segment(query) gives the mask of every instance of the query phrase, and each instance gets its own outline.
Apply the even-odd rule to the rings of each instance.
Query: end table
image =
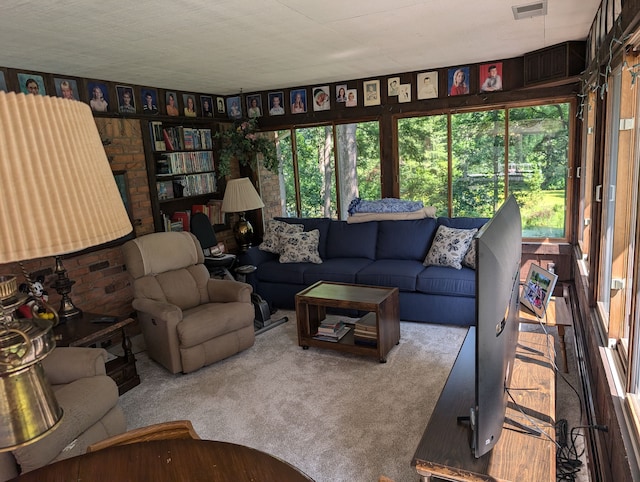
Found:
[[[136,322],[132,317],[117,317],[115,322],[91,322],[106,315],[91,313],[83,313],[83,315],[60,324],[52,329],[58,346],[95,346],[100,347],[100,342],[108,341],[120,335],[122,339],[123,356],[118,356],[114,359],[107,361],[106,366],[107,375],[111,377],[117,383],[120,396],[141,382],[135,366],[135,358],[131,349],[131,341],[125,330],[126,326]]]

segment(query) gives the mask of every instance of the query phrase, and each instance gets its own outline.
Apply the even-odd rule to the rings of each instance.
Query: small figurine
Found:
[[[44,276],[38,276],[35,281],[31,283],[31,287],[28,283],[22,283],[19,287],[19,291],[22,293],[28,293],[29,296],[24,304],[17,310],[23,318],[32,318],[36,314],[39,318],[48,319],[52,319],[56,316],[52,312],[47,309],[48,293],[44,287]]]

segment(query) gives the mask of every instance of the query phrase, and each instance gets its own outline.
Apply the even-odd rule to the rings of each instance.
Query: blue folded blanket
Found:
[[[358,213],[388,213],[411,212],[418,211],[424,207],[422,201],[410,201],[393,198],[384,198],[379,200],[367,201],[357,197],[351,201],[347,212],[351,215]]]

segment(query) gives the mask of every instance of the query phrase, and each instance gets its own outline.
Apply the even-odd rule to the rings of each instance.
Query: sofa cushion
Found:
[[[451,218],[447,217],[440,217],[436,220],[438,225],[444,225],[448,227],[459,229],[478,229],[488,222],[489,218],[458,217]]]
[[[377,232],[378,224],[377,222],[350,224],[345,221],[332,221],[330,225],[327,242],[327,258],[362,258],[375,259],[376,253]]]
[[[315,229],[311,231],[283,234],[280,236],[281,248],[281,252],[279,260],[280,263],[292,263],[307,262],[319,264],[323,262],[318,253],[319,231]]]
[[[476,241],[472,239],[472,241],[467,252],[463,258],[462,265],[475,270],[477,261],[476,248]]]
[[[416,283],[417,275],[423,271],[424,267],[420,261],[412,260],[394,260],[385,259],[381,260],[377,260],[360,270],[356,276],[356,282],[360,284],[393,287],[397,287],[402,291],[414,291],[416,287]]]
[[[315,229],[318,229],[320,236],[318,246],[318,251],[321,258],[325,259],[327,255],[326,253],[327,239],[329,228],[331,222],[331,218],[297,218],[275,217],[274,219],[292,224],[302,224],[304,227],[304,231],[311,231]]]
[[[449,267],[433,266],[429,266],[418,274],[416,285],[416,291],[423,293],[459,297],[464,297],[475,298],[476,290],[476,273],[474,270],[464,267],[458,270]]]
[[[282,234],[286,234],[298,232],[302,232],[305,227],[301,224],[293,224],[287,223],[273,219],[270,219],[267,223],[262,243],[259,245],[259,249],[268,252],[280,254],[281,252],[281,242],[280,237]]]
[[[303,280],[305,285],[310,285],[320,280],[350,283],[356,283],[356,277],[358,272],[373,262],[366,258],[334,258],[325,260],[319,265],[308,264],[303,275]]]
[[[435,265],[452,267],[458,269],[462,268],[461,262],[468,249],[477,230],[478,229],[458,229],[440,225],[437,231],[431,246],[423,264],[426,266]]]
[[[253,275],[261,282],[267,282],[293,284],[298,284],[302,285],[304,282],[303,276],[307,268],[317,265],[310,263],[289,263],[281,264],[276,258],[275,260],[267,261],[259,265],[257,270]]]
[[[424,260],[430,246],[437,227],[436,219],[431,218],[427,218],[418,220],[378,221],[378,234],[375,259],[393,259]]]

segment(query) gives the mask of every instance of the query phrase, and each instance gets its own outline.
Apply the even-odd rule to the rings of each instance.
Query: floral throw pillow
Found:
[[[323,263],[318,251],[319,235],[319,230],[316,229],[311,231],[286,234],[281,235],[281,247],[282,249],[279,260],[280,263],[287,263],[308,262],[318,264]]]
[[[431,246],[422,265],[429,266],[431,265],[452,267],[456,269],[462,269],[461,263],[468,250],[477,229],[457,229],[442,225],[439,226]]]
[[[265,251],[277,254],[281,254],[281,243],[280,239],[281,235],[302,232],[305,227],[301,224],[292,224],[272,219],[268,221],[265,231],[263,242],[259,245],[259,249]]]
[[[476,268],[476,243],[472,241],[470,246],[462,261],[462,265],[475,270]]]

